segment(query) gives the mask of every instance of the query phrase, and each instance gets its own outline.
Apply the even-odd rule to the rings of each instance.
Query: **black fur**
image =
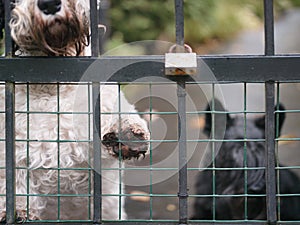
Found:
[[[218,122],[222,120],[227,120],[224,140],[235,140],[239,139],[242,141],[230,142],[223,142],[219,152],[215,158],[215,168],[241,168],[241,170],[215,170],[215,183],[216,187],[215,194],[220,195],[231,195],[244,194],[245,179],[244,160],[244,154],[245,150],[244,141],[244,118],[240,117],[232,117],[228,115],[220,114],[215,114],[215,121],[216,123],[215,130],[218,130]],[[225,220],[246,219],[245,214],[245,197],[215,197],[215,218],[219,220]],[[265,167],[265,145],[263,141],[249,141],[246,148],[247,154],[247,167]],[[280,220],[300,220],[300,197],[280,197]],[[265,170],[256,169],[247,171],[247,194],[265,194],[266,185],[265,176]],[[280,194],[300,194],[300,180],[291,170],[280,170]],[[196,197],[194,204],[194,214],[192,219],[203,220],[213,220],[213,197]],[[266,219],[266,197],[248,197],[247,202],[247,219]],[[196,185],[196,195],[213,195],[213,174],[212,170],[204,170],[198,174]],[[246,120],[247,127],[246,131],[248,139],[265,139],[265,116]],[[212,131],[212,118],[211,113],[207,113],[205,127],[203,131],[206,135],[210,136]],[[279,113],[279,120],[278,118],[279,133],[285,118],[285,113]],[[216,111],[225,111],[221,103],[215,100]],[[278,109],[285,110],[281,104]],[[209,104],[206,110],[211,112]],[[212,168],[212,164],[208,167]]]

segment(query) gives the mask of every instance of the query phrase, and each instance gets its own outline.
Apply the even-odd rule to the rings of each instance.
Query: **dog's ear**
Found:
[[[214,111],[221,112],[225,112],[223,113],[215,113],[214,115],[215,127],[215,131],[220,128],[221,130],[225,128],[226,124],[228,125],[231,121],[232,120],[228,113],[227,115],[225,110],[222,104],[219,100],[215,99],[214,98],[214,102],[212,101],[208,104],[205,110],[207,112],[205,115],[205,125],[203,131],[203,133],[210,137],[212,128],[212,113],[213,103],[214,105]]]
[[[275,117],[275,128],[276,130],[278,126],[278,136],[280,136],[281,131],[285,118],[285,113],[283,112],[278,112]],[[262,130],[266,129],[265,128],[265,116],[263,116],[255,120],[255,123],[258,128]],[[285,107],[280,103],[279,102],[278,106],[279,107],[275,106],[274,111],[278,110],[280,111],[284,111],[285,109]]]

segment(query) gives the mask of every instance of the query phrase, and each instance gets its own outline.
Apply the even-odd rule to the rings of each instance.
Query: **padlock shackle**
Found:
[[[189,45],[185,44],[183,45],[185,46],[181,46],[179,45],[175,44],[171,46],[169,50],[169,53],[185,53],[183,52],[191,53],[193,52],[191,47]],[[177,50],[179,49],[180,51]]]

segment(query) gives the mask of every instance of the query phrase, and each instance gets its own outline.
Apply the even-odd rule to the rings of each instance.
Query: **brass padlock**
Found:
[[[185,46],[185,50],[186,49],[190,52],[186,53],[166,53],[165,56],[165,74],[168,75],[195,75],[197,72],[197,58],[196,53],[192,53],[190,47],[187,48],[186,44]]]

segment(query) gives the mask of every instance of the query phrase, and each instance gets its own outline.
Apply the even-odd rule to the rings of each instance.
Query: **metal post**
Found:
[[[265,126],[266,142],[265,140],[266,150],[266,200],[267,216],[268,224],[276,224],[277,218],[276,195],[276,182],[275,159],[275,118],[274,111],[275,103],[274,105],[275,97],[275,89],[273,81],[267,81],[265,84],[266,109]]]
[[[187,180],[187,154],[186,137],[187,139],[186,130],[186,96],[185,77],[180,77],[177,81],[177,86],[178,108],[178,131],[179,153],[179,191],[178,195],[179,199],[179,224],[183,225],[187,224],[188,216],[188,204],[187,199],[188,201]],[[184,13],[183,0],[175,0],[176,30],[176,52],[180,52],[184,51]]]
[[[264,7],[265,25],[264,23],[265,29],[265,55],[270,56],[270,55],[274,55],[274,21],[273,4],[273,0],[264,0]]]
[[[10,35],[10,28],[8,24],[10,20],[11,16],[11,1],[4,0],[5,12],[5,56],[12,56],[13,52],[13,44],[12,39]]]
[[[93,147],[94,157],[93,161],[94,173],[94,224],[101,224],[102,218],[102,187],[101,166],[101,141],[100,143],[101,130],[100,123],[101,125],[100,104],[100,84],[98,83],[93,83],[92,89],[93,101]]]
[[[99,33],[98,31],[99,17],[98,13],[99,15],[97,4],[97,0],[90,0],[90,12],[91,30],[91,46],[92,56],[97,57],[99,56]]]
[[[108,11],[110,7],[110,0],[102,0],[100,1],[99,16],[99,24],[106,26],[101,29],[99,27],[99,46],[100,54],[102,54],[105,50],[105,43],[109,36],[110,32],[110,25],[108,19]]]
[[[184,15],[183,0],[175,0],[175,11],[176,29],[176,43],[179,47],[183,47],[184,45]]]
[[[187,224],[188,214],[188,207],[187,200],[188,196],[187,187],[187,168],[186,137],[187,139],[186,130],[186,95],[185,82],[184,80],[182,81],[178,81],[177,84],[178,107],[178,131],[179,153],[179,194],[178,192],[179,200],[179,223],[182,224]]]
[[[6,82],[5,89],[5,104],[6,112],[5,116],[6,128],[6,135],[5,139],[6,141],[6,220],[7,224],[14,224],[15,220],[15,88],[14,83],[10,82]]]

